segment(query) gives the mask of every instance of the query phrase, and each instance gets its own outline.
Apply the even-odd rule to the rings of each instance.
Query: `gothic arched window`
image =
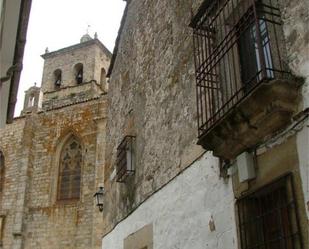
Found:
[[[83,81],[83,64],[79,63],[77,64],[76,64],[74,68],[75,72],[75,79],[77,84],[81,84]]]
[[[64,200],[79,199],[80,197],[81,174],[82,158],[82,149],[81,145],[76,137],[71,136],[64,145],[61,152],[59,160],[59,168],[58,191],[58,200]]]
[[[2,195],[4,184],[4,156],[2,152],[0,150],[0,196]]]

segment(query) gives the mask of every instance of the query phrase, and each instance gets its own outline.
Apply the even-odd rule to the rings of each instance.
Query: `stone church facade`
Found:
[[[104,143],[107,104],[106,99],[107,88],[106,73],[112,55],[98,39],[92,39],[89,35],[85,35],[78,44],[42,55],[45,61],[41,88],[34,86],[26,91],[24,106],[21,116],[14,119],[13,123],[0,130],[1,169],[0,208],[0,248],[8,249],[71,248],[100,248],[101,243],[100,239],[102,227],[102,220],[101,215],[94,203],[93,195],[102,183],[100,177],[103,173]]]

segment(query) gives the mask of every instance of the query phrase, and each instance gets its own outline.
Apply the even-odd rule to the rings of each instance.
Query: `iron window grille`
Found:
[[[117,148],[117,152],[116,171],[116,181],[119,182],[124,182],[126,181],[128,176],[132,175],[135,173],[134,162],[134,144],[135,136],[131,136],[127,135],[123,139],[120,144]]]
[[[190,25],[193,29],[194,55],[195,60],[196,78],[197,111],[198,119],[198,133],[199,137],[207,132],[235,106],[260,84],[278,78],[286,78],[289,74],[282,60],[282,54],[284,50],[284,45],[280,14],[277,0],[205,0],[201,6],[197,14],[192,20]]]
[[[299,226],[299,222],[293,182],[292,173],[285,176],[249,195],[237,201],[241,249],[301,249],[303,248]]]

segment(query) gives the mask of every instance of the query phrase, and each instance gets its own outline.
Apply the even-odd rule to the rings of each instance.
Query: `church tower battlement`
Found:
[[[97,35],[95,33],[95,38],[91,38],[89,34],[86,34],[81,37],[80,43],[52,52],[45,51],[47,52],[41,56],[45,60],[44,65],[41,90],[43,94],[42,106],[43,110],[55,108],[81,102],[95,98],[106,92],[108,88],[106,80],[106,74],[110,61],[112,55],[108,49],[97,39]]]

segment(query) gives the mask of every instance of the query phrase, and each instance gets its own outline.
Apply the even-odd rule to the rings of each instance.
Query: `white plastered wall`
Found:
[[[152,196],[138,208],[128,217],[116,226],[114,230],[105,236],[102,241],[102,248],[107,249],[123,249],[123,242],[126,237],[148,224],[153,224],[153,249],[236,249],[237,245],[236,224],[235,219],[234,202],[231,181],[225,183],[223,179],[219,177],[218,161],[207,152],[201,159],[197,161],[189,168]],[[212,218],[216,229],[211,233],[209,223]]]
[[[309,123],[307,118],[307,121],[305,125],[302,130],[298,133],[297,138],[297,145],[298,149],[299,163],[303,189],[305,202],[306,206],[307,219],[309,220]]]
[[[299,112],[309,108],[309,45],[307,37],[309,36],[308,26],[309,24],[309,2],[306,0],[292,1],[283,1],[285,4],[281,11],[283,22],[283,27],[284,33],[287,43],[288,64],[293,73],[294,74],[303,78],[304,82],[301,88],[302,102]],[[299,125],[297,128],[300,129],[297,135],[297,147],[299,159],[299,163],[301,176],[306,208],[307,217],[309,220],[309,142],[308,117],[306,122]]]

